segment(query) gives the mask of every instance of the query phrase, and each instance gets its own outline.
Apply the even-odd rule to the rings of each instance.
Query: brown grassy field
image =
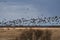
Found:
[[[0,28],[0,40],[60,40],[60,28],[35,28],[37,27],[33,28],[20,28],[22,27],[18,28],[20,27],[16,28],[10,28],[4,27],[6,28],[2,27],[4,28]]]

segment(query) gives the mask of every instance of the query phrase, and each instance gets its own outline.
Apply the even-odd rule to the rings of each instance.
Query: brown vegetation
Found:
[[[10,29],[6,28],[0,28],[0,40],[60,40],[59,36],[60,38],[60,28],[8,28]]]

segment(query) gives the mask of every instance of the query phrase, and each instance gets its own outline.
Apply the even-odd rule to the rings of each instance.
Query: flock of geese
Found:
[[[55,25],[53,24],[58,25],[60,25],[60,17],[59,16],[56,16],[52,17],[42,17],[32,18],[28,19],[24,18],[13,20],[6,21],[7,19],[0,21],[0,26],[38,26],[47,24],[48,26],[48,24]]]

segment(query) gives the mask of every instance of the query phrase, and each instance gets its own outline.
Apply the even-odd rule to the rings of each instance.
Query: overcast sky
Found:
[[[18,19],[24,17],[24,18],[28,18],[31,17],[29,18],[35,17],[42,16],[40,15],[47,16],[60,16],[60,0],[0,0],[0,19],[5,19],[3,18],[10,19]]]

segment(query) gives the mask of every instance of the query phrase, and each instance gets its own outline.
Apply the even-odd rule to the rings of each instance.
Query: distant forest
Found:
[[[0,26],[42,26],[49,25],[47,26],[52,25],[60,25],[60,17],[59,16],[55,16],[53,17],[42,17],[32,18],[28,19],[24,18],[13,20],[6,21],[7,19],[0,21]]]

